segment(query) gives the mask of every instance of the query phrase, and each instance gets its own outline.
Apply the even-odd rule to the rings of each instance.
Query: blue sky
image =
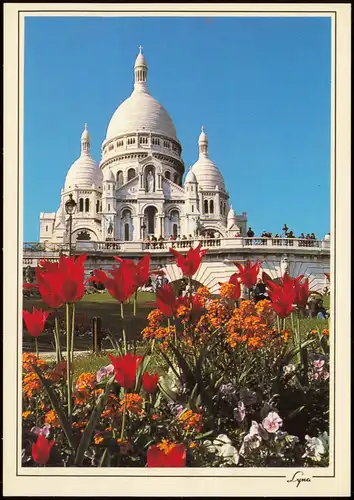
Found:
[[[132,91],[134,61],[141,43],[149,68],[148,80],[150,93],[163,104],[171,116],[182,144],[186,169],[197,160],[199,128],[204,125],[209,138],[209,153],[223,174],[232,205],[237,213],[247,212],[249,223],[257,234],[265,230],[279,232],[285,222],[296,234],[312,232],[321,237],[330,230],[330,145],[331,27],[329,18],[32,18],[26,18],[25,30],[24,181],[24,241],[37,241],[39,237],[39,212],[56,212],[67,170],[80,153],[80,136],[86,121],[90,127],[92,156],[100,161],[100,149],[110,118],[117,107]]]

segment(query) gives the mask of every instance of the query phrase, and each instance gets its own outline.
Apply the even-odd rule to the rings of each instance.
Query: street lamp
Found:
[[[71,255],[71,251],[72,231],[72,216],[75,212],[76,207],[77,203],[75,201],[72,196],[72,194],[69,194],[69,199],[66,201],[65,206],[66,213],[69,215],[69,258]]]

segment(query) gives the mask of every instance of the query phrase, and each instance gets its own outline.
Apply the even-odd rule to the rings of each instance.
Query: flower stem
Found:
[[[67,386],[68,408],[68,417],[71,421],[72,407],[72,398],[71,375],[71,367],[70,344],[71,335],[70,328],[70,307],[69,303],[66,303],[66,339],[67,343],[66,347],[67,353]]]
[[[137,290],[135,293],[134,300],[133,311],[133,315],[136,316],[137,306]]]
[[[74,338],[75,320],[75,303],[73,303],[72,306],[72,314],[71,333],[71,361],[73,364],[74,358]]]
[[[35,346],[36,356],[39,357],[38,342],[37,337],[35,337]]]
[[[124,306],[122,301],[121,303],[121,309],[122,327],[123,342],[124,348],[124,354],[127,354],[127,349],[126,336],[124,320]]]
[[[57,363],[61,362],[62,361],[62,357],[60,345],[60,344],[59,325],[57,316],[55,316],[55,331],[54,336],[56,344],[56,351]]]
[[[280,335],[280,320],[278,315],[276,315],[277,326],[277,330]]]
[[[124,399],[124,403],[122,419],[121,435],[120,438],[122,442],[124,438],[125,425],[126,411],[126,392],[124,391],[123,395]]]

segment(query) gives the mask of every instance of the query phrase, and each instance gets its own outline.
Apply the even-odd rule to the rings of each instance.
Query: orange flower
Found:
[[[149,323],[149,326],[153,326],[157,327],[160,326],[161,322],[163,321],[164,317],[163,313],[158,309],[154,309],[148,314],[147,319]]]
[[[46,413],[45,418],[45,423],[50,425],[54,428],[56,428],[60,427],[60,423],[54,410],[50,410]]]
[[[220,296],[224,299],[234,299],[236,294],[236,287],[234,284],[230,283],[222,283],[221,287],[220,288]]]
[[[189,308],[184,305],[180,305],[177,309],[176,314],[177,318],[181,320],[182,323],[185,323],[189,321],[191,312],[190,308]]]
[[[88,401],[90,397],[94,395],[94,389],[96,385],[96,378],[94,374],[90,373],[82,373],[78,378],[76,384],[76,390],[74,394],[75,400],[75,405],[80,405],[84,404]]]
[[[73,422],[72,427],[81,429],[85,427],[86,427],[86,426],[88,422],[88,420],[79,420],[81,421]]]
[[[226,327],[227,336],[226,340],[229,345],[234,348],[240,343],[245,343],[252,350],[263,347],[267,343],[272,342],[276,340],[275,330],[273,326],[273,313],[271,304],[266,299],[255,304],[251,301],[242,301],[239,308],[234,309],[231,319],[227,322]]]
[[[329,330],[327,329],[323,329],[322,331],[322,335],[327,336],[329,336]]]
[[[176,445],[176,444],[166,439],[164,439],[159,443],[157,444],[157,448],[161,451],[162,451],[167,455]]]
[[[104,439],[99,433],[94,436],[94,440],[95,444],[99,444],[103,442],[104,440]]]
[[[202,298],[207,299],[209,299],[211,296],[211,294],[208,288],[209,287],[204,286],[197,288],[196,294]]]
[[[180,415],[179,419],[184,425],[184,429],[188,431],[192,431],[201,432],[201,431],[203,427],[203,418],[201,414],[199,413],[195,413],[194,414],[192,410],[187,410]]]
[[[37,373],[31,372],[27,374],[26,374],[23,379],[23,392],[24,396],[28,398],[32,398],[35,393],[38,394],[41,390],[41,384],[40,380],[36,374]]]
[[[32,353],[23,353],[22,358],[22,366],[24,371],[27,372],[33,372],[33,369],[31,365],[33,365],[37,367],[42,371],[48,368],[47,362],[43,359],[38,357],[36,354]]]
[[[195,442],[191,442],[189,445],[189,449],[190,448],[192,449],[197,447],[198,445],[199,444]]]
[[[31,411],[27,410],[28,411],[24,411],[22,414],[22,416],[25,420],[29,418],[31,414]]]
[[[120,411],[123,412],[124,408],[126,405],[126,409],[132,413],[140,415],[142,412],[142,405],[143,401],[142,397],[138,394],[130,393],[126,394],[124,394],[120,402]]]

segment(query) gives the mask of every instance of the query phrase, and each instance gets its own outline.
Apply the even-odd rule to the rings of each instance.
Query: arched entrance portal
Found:
[[[155,235],[156,227],[156,217],[157,211],[156,207],[150,206],[146,208],[144,212],[144,216],[147,234],[148,235],[150,236]]]

